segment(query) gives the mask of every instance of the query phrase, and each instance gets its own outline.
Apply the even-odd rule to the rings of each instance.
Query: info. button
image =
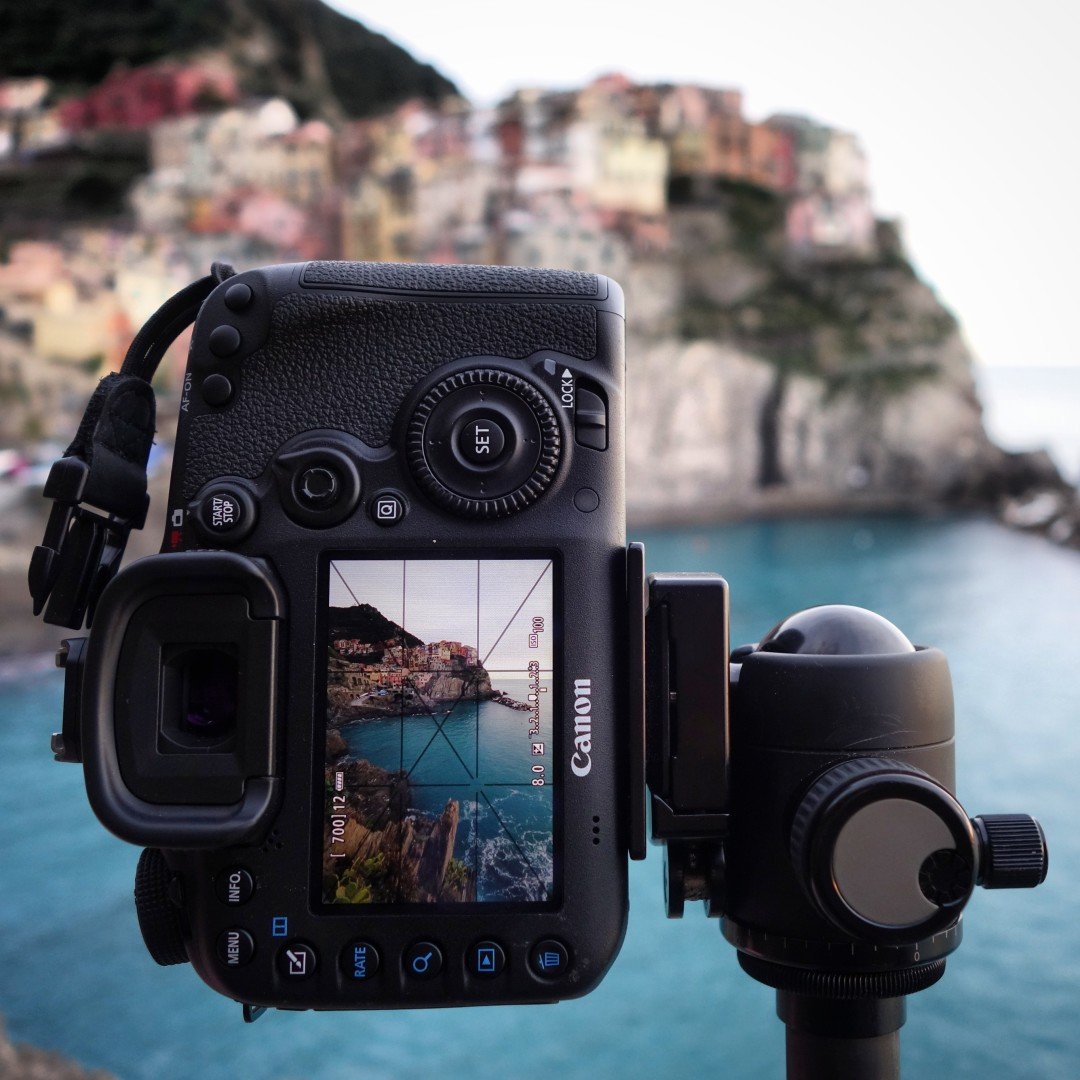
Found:
[[[215,891],[220,902],[230,906],[240,906],[247,903],[255,892],[255,879],[247,869],[239,866],[233,866],[220,873],[215,879]]]

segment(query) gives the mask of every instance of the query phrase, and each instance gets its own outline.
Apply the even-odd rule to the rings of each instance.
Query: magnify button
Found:
[[[419,941],[406,950],[403,959],[404,970],[409,977],[427,981],[437,976],[443,968],[443,954],[437,945],[429,941]]]

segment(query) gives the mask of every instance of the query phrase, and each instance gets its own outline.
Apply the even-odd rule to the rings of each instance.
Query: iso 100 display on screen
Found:
[[[326,618],[327,656],[325,802],[322,873],[323,903],[363,905],[544,904],[555,900],[553,711],[555,706],[553,659],[555,568],[551,559],[347,559],[330,561]]]

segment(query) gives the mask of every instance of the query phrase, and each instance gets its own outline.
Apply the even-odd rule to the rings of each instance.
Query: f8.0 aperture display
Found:
[[[321,899],[328,904],[385,905],[489,903],[545,903],[554,899],[553,784],[553,607],[555,567],[550,559],[341,559],[330,562],[328,591],[325,804]]]

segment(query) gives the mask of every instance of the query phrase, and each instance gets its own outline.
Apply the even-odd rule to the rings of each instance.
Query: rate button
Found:
[[[341,969],[346,978],[353,981],[366,981],[376,975],[380,968],[381,960],[377,948],[370,942],[363,940],[353,940],[343,949],[340,958]]]

